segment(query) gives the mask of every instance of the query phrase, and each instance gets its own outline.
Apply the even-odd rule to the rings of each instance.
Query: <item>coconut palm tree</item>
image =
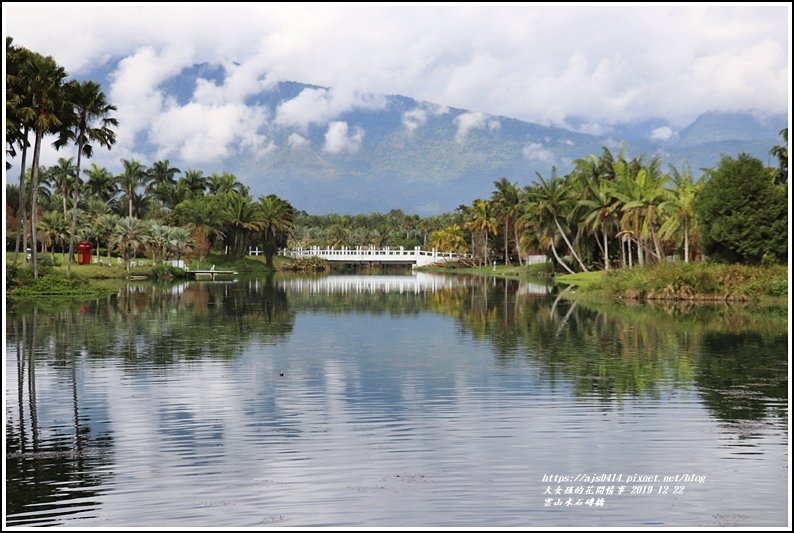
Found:
[[[564,217],[569,206],[570,200],[564,181],[556,176],[556,169],[552,169],[552,177],[547,180],[537,173],[539,181],[536,186],[529,189],[530,201],[535,204],[539,216],[546,215],[556,228],[560,236],[566,244],[571,254],[576,260],[583,271],[588,271],[569,239],[560,221],[560,217]]]
[[[76,173],[75,175],[76,183],[72,190],[73,200],[71,220],[71,235],[69,241],[69,256],[67,264],[67,275],[71,275],[71,266],[73,258],[75,236],[77,231],[77,222],[80,186],[80,176],[82,157],[91,158],[94,150],[93,143],[110,148],[116,143],[115,133],[111,128],[118,125],[118,121],[110,115],[116,110],[115,106],[108,104],[99,84],[92,81],[85,81],[81,82],[73,81],[65,86],[66,98],[71,111],[66,127],[61,130],[61,136],[55,146],[62,146],[72,141],[77,147]]]
[[[505,264],[510,264],[510,256],[508,248],[511,230],[515,233],[515,221],[519,213],[519,206],[520,190],[516,183],[512,183],[504,177],[494,183],[495,190],[492,194],[491,202],[494,207],[495,215],[504,223],[504,248]],[[519,254],[519,263],[522,264],[521,254]],[[514,236],[517,243],[517,234]]]
[[[447,227],[437,230],[431,233],[429,242],[432,247],[445,252],[454,252],[460,254],[468,252],[468,246],[465,239],[463,228],[457,224],[453,224]]]
[[[491,204],[486,200],[479,199],[474,201],[469,214],[469,219],[465,224],[467,228],[473,230],[473,239],[472,250],[476,251],[478,247],[474,245],[475,235],[483,239],[484,244],[482,248],[480,257],[487,263],[488,261],[488,238],[489,234],[495,235],[498,231]]]
[[[702,178],[695,181],[687,164],[681,172],[671,165],[671,179],[675,188],[667,193],[666,198],[658,207],[667,215],[659,230],[659,235],[663,238],[675,237],[680,235],[683,239],[684,253],[684,262],[689,263],[689,252],[690,236],[697,233],[697,219],[695,215],[694,202],[697,195],[702,188],[703,184]]]

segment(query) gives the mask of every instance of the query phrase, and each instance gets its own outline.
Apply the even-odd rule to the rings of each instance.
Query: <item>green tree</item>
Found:
[[[671,166],[672,176],[672,182],[675,186],[673,190],[668,191],[666,200],[660,204],[660,209],[667,215],[659,230],[659,235],[663,238],[676,238],[679,242],[683,240],[684,257],[685,263],[689,262],[689,252],[691,235],[697,235],[698,229],[695,214],[695,199],[698,192],[702,187],[702,181],[694,181],[689,167],[685,165],[682,172]]]
[[[146,192],[153,195],[161,201],[163,205],[171,209],[176,205],[175,201],[175,190],[177,182],[176,175],[181,172],[179,168],[170,166],[170,161],[166,159],[155,162],[146,172],[145,178],[147,182],[146,188]]]
[[[111,116],[116,107],[107,103],[105,95],[101,90],[101,86],[97,83],[92,81],[85,81],[81,82],[73,81],[65,86],[66,99],[69,112],[68,120],[61,132],[61,137],[55,146],[62,146],[69,142],[73,142],[77,147],[77,154],[75,180],[75,185],[72,190],[73,200],[71,220],[71,235],[69,241],[69,255],[67,265],[67,275],[71,275],[71,270],[77,225],[80,184],[80,176],[82,157],[91,158],[94,150],[93,143],[110,148],[116,143],[115,133],[111,128],[118,125],[118,120]]]
[[[505,264],[510,264],[509,241],[511,233],[515,233],[515,221],[519,213],[519,205],[520,191],[516,183],[512,183],[504,177],[494,183],[495,188],[491,199],[496,216],[501,220],[504,226],[504,250]],[[521,254],[519,254],[519,263],[521,264]],[[517,235],[513,235],[517,242]]]
[[[703,252],[711,258],[721,261],[757,264],[767,257],[779,262],[785,261],[787,256],[787,192],[785,187],[772,183],[767,170],[760,160],[744,153],[735,158],[724,156],[716,168],[707,171],[707,180],[695,200],[695,209],[701,229],[701,245]]]
[[[118,191],[118,184],[115,177],[105,168],[92,163],[91,167],[83,171],[87,178],[87,189],[89,194],[94,197],[99,198],[106,202],[110,202],[115,196]]]
[[[257,207],[258,209],[256,215],[258,225],[260,229],[263,241],[263,249],[267,266],[273,269],[273,258],[278,249],[285,246],[293,228],[294,218],[294,207],[288,202],[272,194],[267,196],[260,197]]]
[[[121,175],[117,178],[125,197],[128,207],[128,217],[133,217],[133,206],[138,187],[142,185],[146,174],[146,167],[136,160],[130,160],[122,159],[123,170]]]
[[[776,145],[770,150],[770,154],[778,159],[778,164],[779,168],[775,172],[777,184],[785,184],[788,180],[788,128],[785,128],[779,132],[785,144]]]
[[[23,123],[29,124],[35,135],[32,167],[30,211],[31,245],[31,261],[34,278],[38,278],[36,219],[38,208],[38,184],[40,172],[40,161],[41,145],[45,135],[55,133],[62,126],[64,115],[63,81],[66,76],[65,70],[51,56],[44,57],[38,54],[32,54],[25,59],[20,76],[24,81],[21,87],[27,95],[17,112]]]

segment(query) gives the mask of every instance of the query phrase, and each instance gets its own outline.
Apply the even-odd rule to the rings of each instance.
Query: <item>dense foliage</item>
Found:
[[[702,248],[709,257],[726,262],[756,264],[763,262],[784,262],[787,255],[787,192],[785,187],[774,183],[774,177],[761,161],[746,154],[740,154],[736,159],[724,156],[717,168],[707,172],[709,177],[696,201],[696,210],[702,230]]]

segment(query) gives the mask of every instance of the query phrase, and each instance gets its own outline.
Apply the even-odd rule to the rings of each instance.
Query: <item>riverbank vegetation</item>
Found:
[[[415,247],[470,254],[467,265],[447,265],[446,270],[493,275],[498,261],[498,275],[515,278],[529,273],[524,266],[529,256],[549,257],[543,271],[576,274],[621,269],[623,277],[605,276],[615,295],[645,294],[689,298],[691,292],[713,295],[710,283],[721,283],[723,273],[707,279],[703,269],[683,267],[668,271],[660,266],[673,261],[685,264],[707,260],[736,264],[773,266],[785,262],[788,250],[788,131],[781,131],[785,143],[769,149],[779,165],[770,169],[751,155],[724,156],[718,165],[697,176],[685,165],[665,167],[660,156],[629,155],[627,147],[588,155],[574,161],[572,171],[561,177],[554,168],[524,188],[504,177],[495,181],[491,195],[437,216],[422,217],[394,209],[386,213],[313,215],[295,209],[290,202],[271,193],[254,198],[248,186],[229,173],[175,168],[167,158],[147,164],[135,159],[120,159],[117,173],[94,164],[84,168],[96,149],[111,148],[115,144],[116,110],[95,82],[68,81],[66,71],[53,59],[15,45],[7,38],[6,165],[19,171],[19,184],[6,184],[6,248],[13,277],[29,269],[34,280],[40,276],[40,256],[59,254],[67,278],[78,270],[93,277],[133,276],[144,261],[163,276],[182,261],[238,271],[275,270],[275,256],[281,247]],[[50,142],[65,155],[49,167],[40,164],[41,143]],[[84,241],[93,247],[92,265],[76,265],[76,243]],[[318,261],[284,264],[281,269],[324,270],[329,266]],[[778,281],[770,281],[763,294],[782,292]],[[753,291],[731,287],[735,297],[745,297]],[[763,284],[762,277],[749,276],[750,284]],[[659,264],[660,269],[634,269]],[[659,282],[657,272],[669,272]]]

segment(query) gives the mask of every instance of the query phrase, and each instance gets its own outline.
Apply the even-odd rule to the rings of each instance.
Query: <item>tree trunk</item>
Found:
[[[560,233],[567,245],[570,251],[579,264],[583,271],[587,272],[588,270],[584,265],[582,261],[575,251],[573,247],[567,237],[556,216],[555,215],[554,220],[556,225]]]
[[[563,262],[559,256],[555,246],[553,242],[551,244],[552,251],[555,258],[562,267],[571,274],[575,273]]]
[[[128,194],[128,209],[129,217],[133,217],[133,207],[132,194]],[[132,192],[134,195],[134,190]]]
[[[651,230],[650,228],[652,240],[654,244],[655,249],[655,253],[657,257],[658,262],[661,262],[663,259],[657,237],[653,228],[653,226],[651,226]]]
[[[628,253],[629,269],[633,268],[633,256],[631,248],[631,238],[627,236],[626,239],[626,246]]]
[[[514,224],[513,228],[514,232],[514,237],[516,246],[518,253],[519,262],[519,266],[523,267],[524,265],[521,251],[519,243],[519,239],[518,230],[517,224]]]
[[[685,235],[684,242],[684,255],[685,263],[689,263],[689,246],[688,225],[688,221],[685,221],[684,226],[684,231]]]
[[[605,270],[609,271],[610,269],[609,257],[608,242],[608,236],[607,231],[605,226],[602,226],[603,237],[604,245],[604,251],[603,249],[604,254]]]
[[[78,144],[78,150],[76,166],[76,173],[73,185],[73,200],[71,224],[71,230],[69,242],[69,253],[67,265],[67,276],[71,276],[71,267],[74,260],[74,245],[77,228],[77,215],[79,199],[81,158],[83,147],[83,143],[82,142]]]
[[[505,228],[504,243],[505,265],[510,265],[509,252],[508,254],[509,226],[509,217],[505,217]]]
[[[644,259],[642,241],[641,237],[638,237],[637,241],[636,239],[637,244],[637,248],[638,262],[639,266],[644,266]]]
[[[19,210],[18,229],[16,238],[13,265],[17,266],[18,254],[20,250],[20,243],[22,243],[23,261],[25,265],[27,261],[26,249],[27,237],[27,232],[25,231],[26,213],[24,176],[25,172],[27,149],[27,143],[29,131],[29,127],[25,125],[24,134],[24,141],[22,144],[21,169],[20,168],[19,187],[18,202]]]
[[[42,133],[36,132],[34,147],[34,153],[32,165],[31,194],[31,208],[30,212],[31,230],[31,262],[33,270],[34,278],[38,280],[37,242],[36,227],[36,223],[38,195],[39,165]]]

